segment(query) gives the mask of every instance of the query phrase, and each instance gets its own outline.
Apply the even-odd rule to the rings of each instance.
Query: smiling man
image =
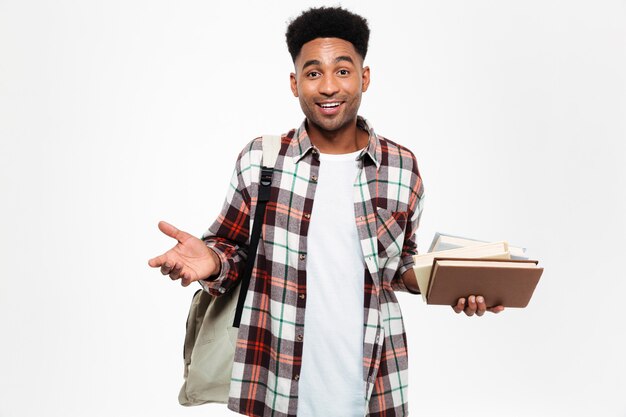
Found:
[[[410,150],[376,133],[369,122],[357,115],[361,100],[370,83],[370,69],[364,65],[370,32],[366,20],[342,8],[318,8],[307,10],[289,24],[286,35],[295,70],[290,76],[292,92],[299,100],[305,119],[300,127],[283,135],[265,218],[262,241],[257,252],[237,342],[228,403],[230,409],[249,416],[347,417],[352,416],[404,416],[408,414],[408,362],[405,329],[395,291],[418,293],[412,268],[424,192],[416,160]],[[254,218],[262,143],[259,137],[244,147],[237,160],[229,192],[221,214],[200,240],[161,221],[159,228],[179,242],[174,248],[148,263],[173,279],[182,279],[183,286],[198,280],[211,295],[220,296],[238,284],[248,253],[250,218]],[[454,311],[481,315],[487,310],[481,296],[460,300]]]

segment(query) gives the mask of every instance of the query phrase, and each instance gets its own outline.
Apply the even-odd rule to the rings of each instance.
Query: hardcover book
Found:
[[[437,232],[433,239],[428,252],[435,252],[459,248],[484,244],[489,242],[484,241]],[[511,255],[511,259],[528,259],[525,248],[513,246],[509,244],[509,251]]]
[[[482,295],[488,308],[501,305],[507,307],[525,308],[530,300],[544,269],[538,266],[538,261],[531,260],[476,259],[458,258],[434,258],[429,284],[426,294],[427,303],[441,305],[456,305],[459,298],[471,295]]]
[[[417,255],[413,257],[415,263],[413,267],[419,288],[423,298],[426,302],[426,297],[433,264],[433,260],[437,257],[442,258],[446,257],[453,258],[486,258],[511,259],[507,242],[495,242],[491,243],[480,244],[466,247]]]

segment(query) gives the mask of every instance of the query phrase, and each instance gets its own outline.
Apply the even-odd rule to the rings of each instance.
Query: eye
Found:
[[[321,74],[318,72],[316,71],[312,71],[306,74],[307,78],[316,78],[320,76]]]
[[[349,71],[345,69],[341,69],[340,71],[339,69],[339,74],[343,76],[345,76],[349,75]]]

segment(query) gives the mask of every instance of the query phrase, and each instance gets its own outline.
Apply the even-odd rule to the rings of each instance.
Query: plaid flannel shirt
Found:
[[[306,333],[304,326],[306,295],[307,231],[314,201],[319,164],[319,151],[308,138],[304,124],[282,136],[281,149],[275,166],[270,200],[267,204],[264,224],[238,334],[229,395],[228,408],[244,415],[270,417],[296,416],[303,343]],[[400,276],[412,266],[416,248],[415,234],[422,210],[423,188],[415,157],[408,149],[376,134],[364,118],[358,117],[357,126],[369,132],[369,143],[359,155],[359,172],[354,184],[354,215],[364,259],[363,390],[363,416],[406,416],[408,412],[408,362],[405,330],[399,304],[394,291],[408,291]],[[239,155],[223,209],[217,219],[203,236],[203,240],[218,254],[221,264],[220,275],[201,282],[205,289],[215,296],[223,294],[236,284],[243,270],[256,207],[257,187],[262,156],[262,140],[258,138],[248,144]]]

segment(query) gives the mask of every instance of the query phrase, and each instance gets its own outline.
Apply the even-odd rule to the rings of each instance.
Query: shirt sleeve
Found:
[[[415,156],[411,153],[413,165],[411,180],[411,193],[409,198],[408,211],[408,217],[409,221],[407,223],[399,268],[391,282],[392,288],[396,291],[414,292],[409,290],[405,285],[401,277],[403,273],[414,266],[413,256],[417,254],[416,230],[418,229],[423,209],[424,196],[424,189],[421,177]]]
[[[226,198],[219,216],[203,235],[201,240],[219,256],[221,266],[219,274],[200,281],[203,288],[211,294],[217,296],[224,294],[235,285],[243,272],[248,252],[250,216],[250,196],[242,178],[241,164],[242,154],[239,154],[229,187]]]

